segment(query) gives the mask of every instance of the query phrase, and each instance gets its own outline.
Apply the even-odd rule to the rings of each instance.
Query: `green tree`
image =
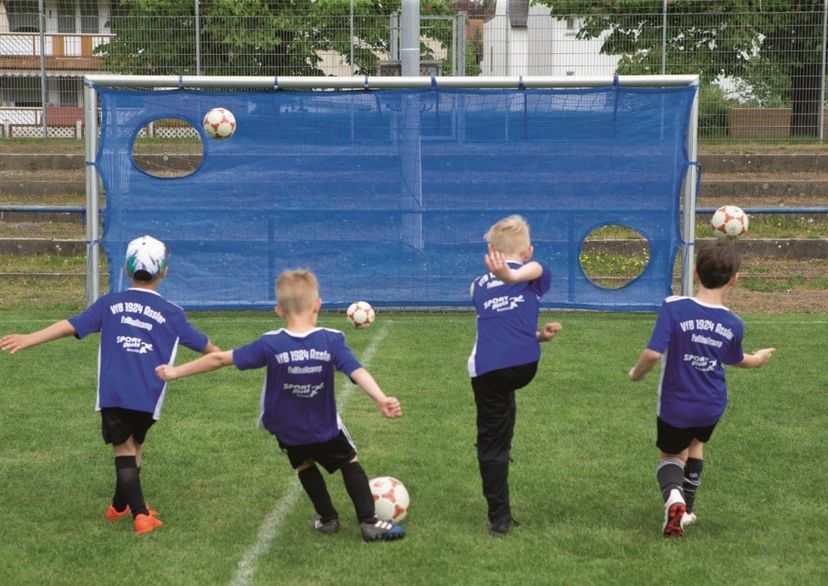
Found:
[[[697,73],[710,83],[722,74],[741,78],[759,99],[776,94],[781,95],[792,107],[791,135],[810,138],[817,134],[820,103],[820,78],[822,43],[822,18],[823,0],[668,0],[668,16],[666,73]],[[661,73],[662,45],[662,0],[623,0],[607,1],[571,0],[537,0],[552,7],[553,15],[560,18],[581,17],[583,25],[578,34],[580,38],[596,38],[606,34],[601,53],[621,56],[618,72],[622,74]]]
[[[324,75],[318,51],[333,50],[349,60],[351,52],[350,23],[350,0],[280,1],[252,0],[208,0],[200,2],[202,75]],[[135,74],[196,74],[195,0],[120,0],[113,10],[109,25],[115,37],[97,50],[103,57],[103,68],[116,73]],[[355,34],[353,70],[358,74],[376,74],[379,60],[389,53],[390,14],[400,9],[400,1],[354,0]],[[421,14],[451,14],[451,1],[437,0],[421,4]]]

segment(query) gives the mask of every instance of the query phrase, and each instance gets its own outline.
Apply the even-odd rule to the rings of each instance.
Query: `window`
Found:
[[[3,101],[9,105],[15,107],[41,107],[41,96],[39,82],[37,85],[26,83],[22,79],[15,83],[10,83],[8,87],[4,89],[3,96]]]
[[[65,2],[60,2],[57,8],[57,28],[59,33],[76,33],[76,25],[74,4],[70,4]]]
[[[568,17],[566,20],[566,26],[567,32],[577,32],[578,24],[577,19],[574,17]]]
[[[37,0],[10,0],[6,5],[7,15],[9,22],[9,30],[12,32],[39,32],[39,13]]]
[[[58,79],[57,82],[58,98],[60,106],[78,106],[78,94],[80,86],[80,80],[74,79]]]
[[[99,33],[98,12],[98,6],[97,1],[82,0],[80,5],[81,27],[81,33]]]

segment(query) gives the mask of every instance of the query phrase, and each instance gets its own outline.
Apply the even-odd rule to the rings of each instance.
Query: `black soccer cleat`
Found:
[[[519,526],[518,521],[510,518],[505,521],[500,522],[492,524],[490,528],[490,532],[493,536],[497,537],[501,537],[506,535],[510,532],[513,527]]]
[[[372,523],[360,523],[363,540],[367,542],[380,541],[389,541],[402,539],[406,534],[405,528],[387,521],[379,520],[379,519]]]
[[[334,518],[328,521],[323,522],[319,517],[310,524],[312,529],[320,533],[327,535],[332,535],[338,532],[340,528],[340,523],[338,518]]]

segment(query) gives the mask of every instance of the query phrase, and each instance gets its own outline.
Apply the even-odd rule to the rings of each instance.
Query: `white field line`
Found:
[[[280,533],[285,519],[290,512],[301,494],[301,487],[295,475],[288,486],[287,491],[263,520],[254,544],[249,548],[239,562],[237,569],[229,583],[232,586],[243,586],[249,584],[256,572],[258,559],[269,551],[274,540]],[[384,322],[382,327],[371,341],[362,356],[362,364],[367,367],[375,355],[389,328],[388,322]],[[338,406],[341,412],[353,393],[354,385],[348,381],[337,399]]]

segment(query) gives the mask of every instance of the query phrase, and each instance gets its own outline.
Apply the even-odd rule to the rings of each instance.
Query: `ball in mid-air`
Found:
[[[208,111],[204,117],[203,122],[203,126],[204,130],[209,137],[220,140],[226,139],[232,136],[236,129],[236,121],[234,115],[228,109],[217,107]]]
[[[375,318],[375,312],[369,303],[362,301],[358,301],[351,304],[348,308],[346,314],[349,321],[357,328],[362,328],[370,326],[373,322]]]
[[[410,500],[408,492],[404,485],[398,480],[392,477],[385,476],[372,479],[369,482],[375,505],[375,514],[379,519],[391,522],[397,523],[403,520],[408,513]]]
[[[735,239],[747,233],[748,227],[748,217],[742,209],[736,206],[728,205],[723,206],[716,210],[711,219],[711,225],[716,235],[721,238],[728,238]]]

